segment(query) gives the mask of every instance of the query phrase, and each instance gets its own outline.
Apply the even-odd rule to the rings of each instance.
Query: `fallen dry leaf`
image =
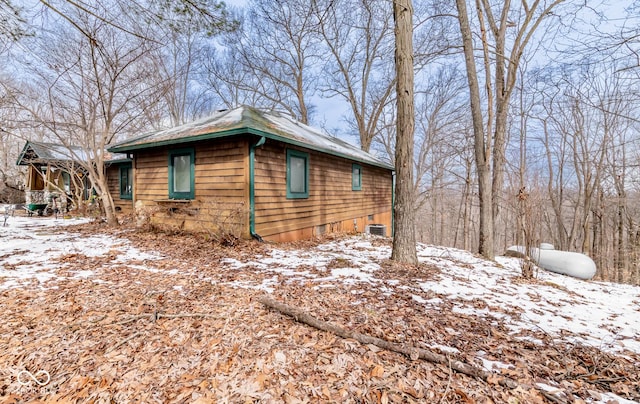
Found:
[[[426,309],[401,287],[416,279],[438,279],[441,269],[431,265],[399,266],[383,259],[377,278],[395,281],[384,285],[395,293],[385,293],[364,284],[325,280],[322,288],[305,280],[297,282],[253,266],[231,269],[224,264],[232,259],[245,264],[268,253],[270,245],[240,241],[233,246],[222,246],[195,235],[163,234],[90,224],[72,230],[88,238],[95,232],[110,232],[143,251],[158,252],[161,257],[149,262],[139,259],[120,263],[117,248],[98,258],[69,253],[58,260],[59,270],[71,275],[49,283],[30,282],[17,288],[0,291],[0,375],[0,394],[6,402],[143,402],[147,403],[284,402],[408,403],[429,402],[545,402],[535,390],[509,390],[499,385],[499,374],[488,383],[452,371],[446,366],[433,364],[318,331],[263,307],[255,299],[264,292],[254,286],[272,282],[279,285],[273,296],[305,310],[316,317],[365,334],[426,349],[449,348],[452,359],[474,363],[482,351],[482,359],[510,365],[504,373],[524,384],[569,382],[575,399],[588,399],[611,390],[632,399],[640,399],[639,357],[610,355],[593,347],[571,345],[553,340],[542,332],[524,331],[515,336],[499,318],[481,318],[453,311],[453,301],[422,291],[421,298],[441,298],[438,309]],[[23,369],[46,370],[51,374],[51,382],[44,389],[18,384],[16,374]],[[278,246],[281,250],[313,247],[317,240]],[[83,279],[72,274],[89,269],[95,272],[94,278]],[[336,260],[330,264],[337,269],[358,263]],[[321,274],[316,267],[297,271]],[[483,301],[475,301],[474,306],[487,307]]]

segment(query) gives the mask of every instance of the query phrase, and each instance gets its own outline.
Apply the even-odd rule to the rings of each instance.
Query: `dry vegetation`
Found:
[[[541,332],[531,333],[545,343],[541,345],[516,339],[498,322],[452,312],[446,299],[438,311],[429,311],[410,297],[400,293],[384,294],[363,284],[351,285],[339,281],[325,282],[321,289],[282,277],[272,297],[341,327],[390,341],[438,351],[437,345],[457,348],[460,353],[441,352],[456,360],[478,365],[477,352],[485,351],[485,358],[513,365],[497,371],[521,384],[516,390],[454,372],[450,367],[408,357],[311,328],[264,306],[256,300],[266,292],[257,289],[232,287],[237,284],[254,285],[275,274],[258,271],[222,269],[219,260],[228,256],[246,262],[269,247],[255,242],[240,242],[232,247],[219,246],[198,236],[108,229],[95,225],[73,229],[82,232],[108,231],[131,240],[140,249],[161,251],[165,258],[150,264],[160,272],[139,269],[145,262],[114,263],[117,252],[96,258],[76,254],[64,256],[64,271],[94,269],[98,274],[92,279],[66,279],[45,290],[38,286],[0,291],[0,309],[4,317],[0,325],[0,396],[7,402],[39,401],[86,402],[221,402],[243,403],[250,402],[333,402],[366,403],[409,402],[458,403],[549,402],[534,386],[538,382],[559,384],[556,402],[580,402],[608,391],[636,400],[640,398],[639,357],[614,356],[591,348],[561,344]],[[401,280],[438,276],[438,267],[399,267],[386,260],[378,276]],[[24,369],[34,372],[45,369],[52,377],[46,386],[20,384],[17,374]],[[314,242],[303,242],[289,247],[302,248]],[[334,261],[330,265],[341,266],[349,263]]]

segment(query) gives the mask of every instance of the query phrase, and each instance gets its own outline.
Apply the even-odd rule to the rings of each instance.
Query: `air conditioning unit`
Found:
[[[381,224],[371,224],[366,227],[366,233],[369,234],[386,237],[386,226]]]

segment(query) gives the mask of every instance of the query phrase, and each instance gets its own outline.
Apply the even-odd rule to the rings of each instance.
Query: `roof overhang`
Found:
[[[115,146],[108,148],[108,152],[120,153],[133,152],[153,148],[165,146],[173,146],[183,144],[228,137],[233,137],[244,134],[253,135],[296,146],[350,160],[360,163],[374,166],[393,171],[395,170],[393,166],[383,162],[379,162],[358,158],[354,156],[338,152],[313,145],[268,132],[249,127],[243,127],[191,136],[186,138],[180,138],[143,144]]]
[[[61,145],[57,145],[27,141],[16,161],[16,165],[21,166],[34,165],[61,165],[73,163],[74,160],[69,156],[63,156],[59,154],[58,148],[62,147]],[[51,154],[55,154],[56,156],[48,155],[42,151],[51,151]]]

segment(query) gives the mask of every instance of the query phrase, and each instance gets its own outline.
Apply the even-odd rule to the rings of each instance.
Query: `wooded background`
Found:
[[[493,221],[490,248],[500,255],[511,244],[550,242],[558,249],[583,252],[595,259],[601,279],[640,284],[640,223],[638,106],[640,99],[638,9],[632,2],[538,0],[512,3],[508,0],[477,0],[471,1],[413,0],[415,98],[414,184],[415,228],[418,241],[488,253],[480,217]],[[18,202],[24,176],[14,163],[26,139],[81,145],[96,156],[98,169],[102,167],[106,145],[147,130],[181,124],[214,111],[243,104],[285,111],[304,122],[351,140],[393,163],[396,137],[396,109],[393,8],[391,0],[248,0],[243,7],[223,6],[214,1],[138,1],[98,0],[92,6],[66,0],[24,3],[0,0],[0,54],[5,62],[0,67],[0,203]],[[479,195],[479,179],[488,180],[485,195]],[[471,80],[470,68],[476,69],[476,90]],[[466,15],[469,25],[466,37],[462,16]]]

